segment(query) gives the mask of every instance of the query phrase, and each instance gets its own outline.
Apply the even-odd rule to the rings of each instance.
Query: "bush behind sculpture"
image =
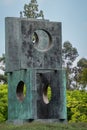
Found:
[[[76,90],[72,91],[67,91],[67,110],[68,118],[69,122],[87,122],[87,91],[83,91]]]
[[[75,91],[67,91],[67,116],[69,117],[67,117],[69,122],[87,122],[87,92],[85,91],[73,90]],[[0,122],[8,120],[7,119],[7,113],[8,103],[7,99],[8,89],[7,85],[0,85]],[[48,92],[49,97],[51,97],[51,92]]]
[[[7,98],[8,88],[7,90],[7,85],[0,85],[0,122],[7,120],[7,111],[8,105]]]

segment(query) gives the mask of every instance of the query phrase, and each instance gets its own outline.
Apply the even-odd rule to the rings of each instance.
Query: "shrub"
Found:
[[[85,91],[73,90],[75,91],[67,91],[67,108],[68,118],[69,122],[87,122],[87,92]]]
[[[7,85],[0,85],[0,122],[5,121],[7,118],[7,109],[8,105],[7,100],[7,94],[8,92]]]
[[[67,91],[67,117],[69,122],[87,122],[87,92],[85,91],[73,90],[75,91]],[[8,99],[7,97],[8,89],[7,85],[0,85],[0,122],[8,120],[7,119],[7,113],[8,103],[7,99]],[[51,91],[49,87],[48,92],[47,94],[49,99],[51,98]]]

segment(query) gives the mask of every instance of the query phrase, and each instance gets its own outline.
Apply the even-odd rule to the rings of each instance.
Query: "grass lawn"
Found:
[[[87,123],[68,123],[64,124],[60,123],[62,124],[58,123],[42,123],[36,122],[38,123],[34,122],[32,123],[25,123],[22,125],[16,125],[4,123],[0,123],[0,130],[87,130]]]

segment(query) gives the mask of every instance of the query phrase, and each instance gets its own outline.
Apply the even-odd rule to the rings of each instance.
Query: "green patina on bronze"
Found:
[[[6,58],[6,71],[8,74],[8,92],[9,90],[8,97],[8,120],[36,120],[41,119],[55,121],[64,121],[67,119],[66,100],[66,77],[65,70],[62,69],[62,44],[61,23],[59,22],[51,22],[47,20],[28,19],[22,18],[6,18],[5,22],[6,26]],[[52,96],[50,101],[46,98],[48,98],[47,93],[48,86],[50,86]],[[24,93],[24,86],[26,86],[26,92],[24,96]]]
[[[11,120],[18,119],[28,119],[30,118],[31,120],[32,116],[33,109],[32,104],[32,87],[31,85],[33,84],[30,84],[30,70],[18,70],[20,71],[16,71],[8,74],[8,87],[9,85],[8,92],[9,92],[8,95],[8,119],[13,119]],[[22,100],[18,100],[16,89],[17,89],[17,86],[20,81],[23,81],[25,83],[26,87],[26,94],[23,100],[21,101]]]

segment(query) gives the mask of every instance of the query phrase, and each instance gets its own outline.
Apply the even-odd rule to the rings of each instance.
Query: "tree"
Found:
[[[3,54],[1,58],[0,56],[0,63],[2,63],[2,65],[6,64],[5,63],[5,54]],[[5,66],[0,66],[0,70],[1,68],[4,72],[5,71],[5,67],[3,67]]]
[[[63,55],[63,60],[66,65],[67,66],[71,66],[75,60],[78,56],[78,52],[76,48],[72,46],[72,45],[69,41],[65,41],[67,42],[64,42],[62,51]]]
[[[80,71],[78,75],[78,82],[80,86],[81,89],[85,89],[87,85],[87,59],[85,58],[81,58],[77,63],[77,65]]]
[[[77,66],[81,68],[87,68],[87,59],[86,58],[82,58],[77,62]]]
[[[38,5],[36,0],[30,0],[32,1],[28,4],[25,4],[24,7],[24,12],[23,10],[24,16],[26,16],[28,18],[37,18],[42,17],[40,18],[44,19],[43,11],[41,9],[39,12],[38,7]]]
[[[0,70],[2,70],[2,73],[0,75],[0,82],[5,83],[7,83],[7,77],[5,71],[5,54],[3,54],[1,58],[0,56]]]
[[[87,68],[83,68],[81,75],[81,81],[80,81],[84,86],[85,88],[87,84]]]
[[[79,67],[76,66],[72,68],[73,78],[73,79],[75,82],[73,86],[73,88],[79,90],[80,86],[78,82],[79,78],[79,73],[81,73],[81,69],[80,71]]]
[[[72,45],[69,41],[65,41],[67,42],[64,42],[62,50],[63,64],[65,67],[67,71],[67,89],[71,89],[74,85],[72,85],[73,78],[72,73],[73,75],[73,68],[72,67],[73,63],[78,56],[78,52],[76,48],[72,46]]]

